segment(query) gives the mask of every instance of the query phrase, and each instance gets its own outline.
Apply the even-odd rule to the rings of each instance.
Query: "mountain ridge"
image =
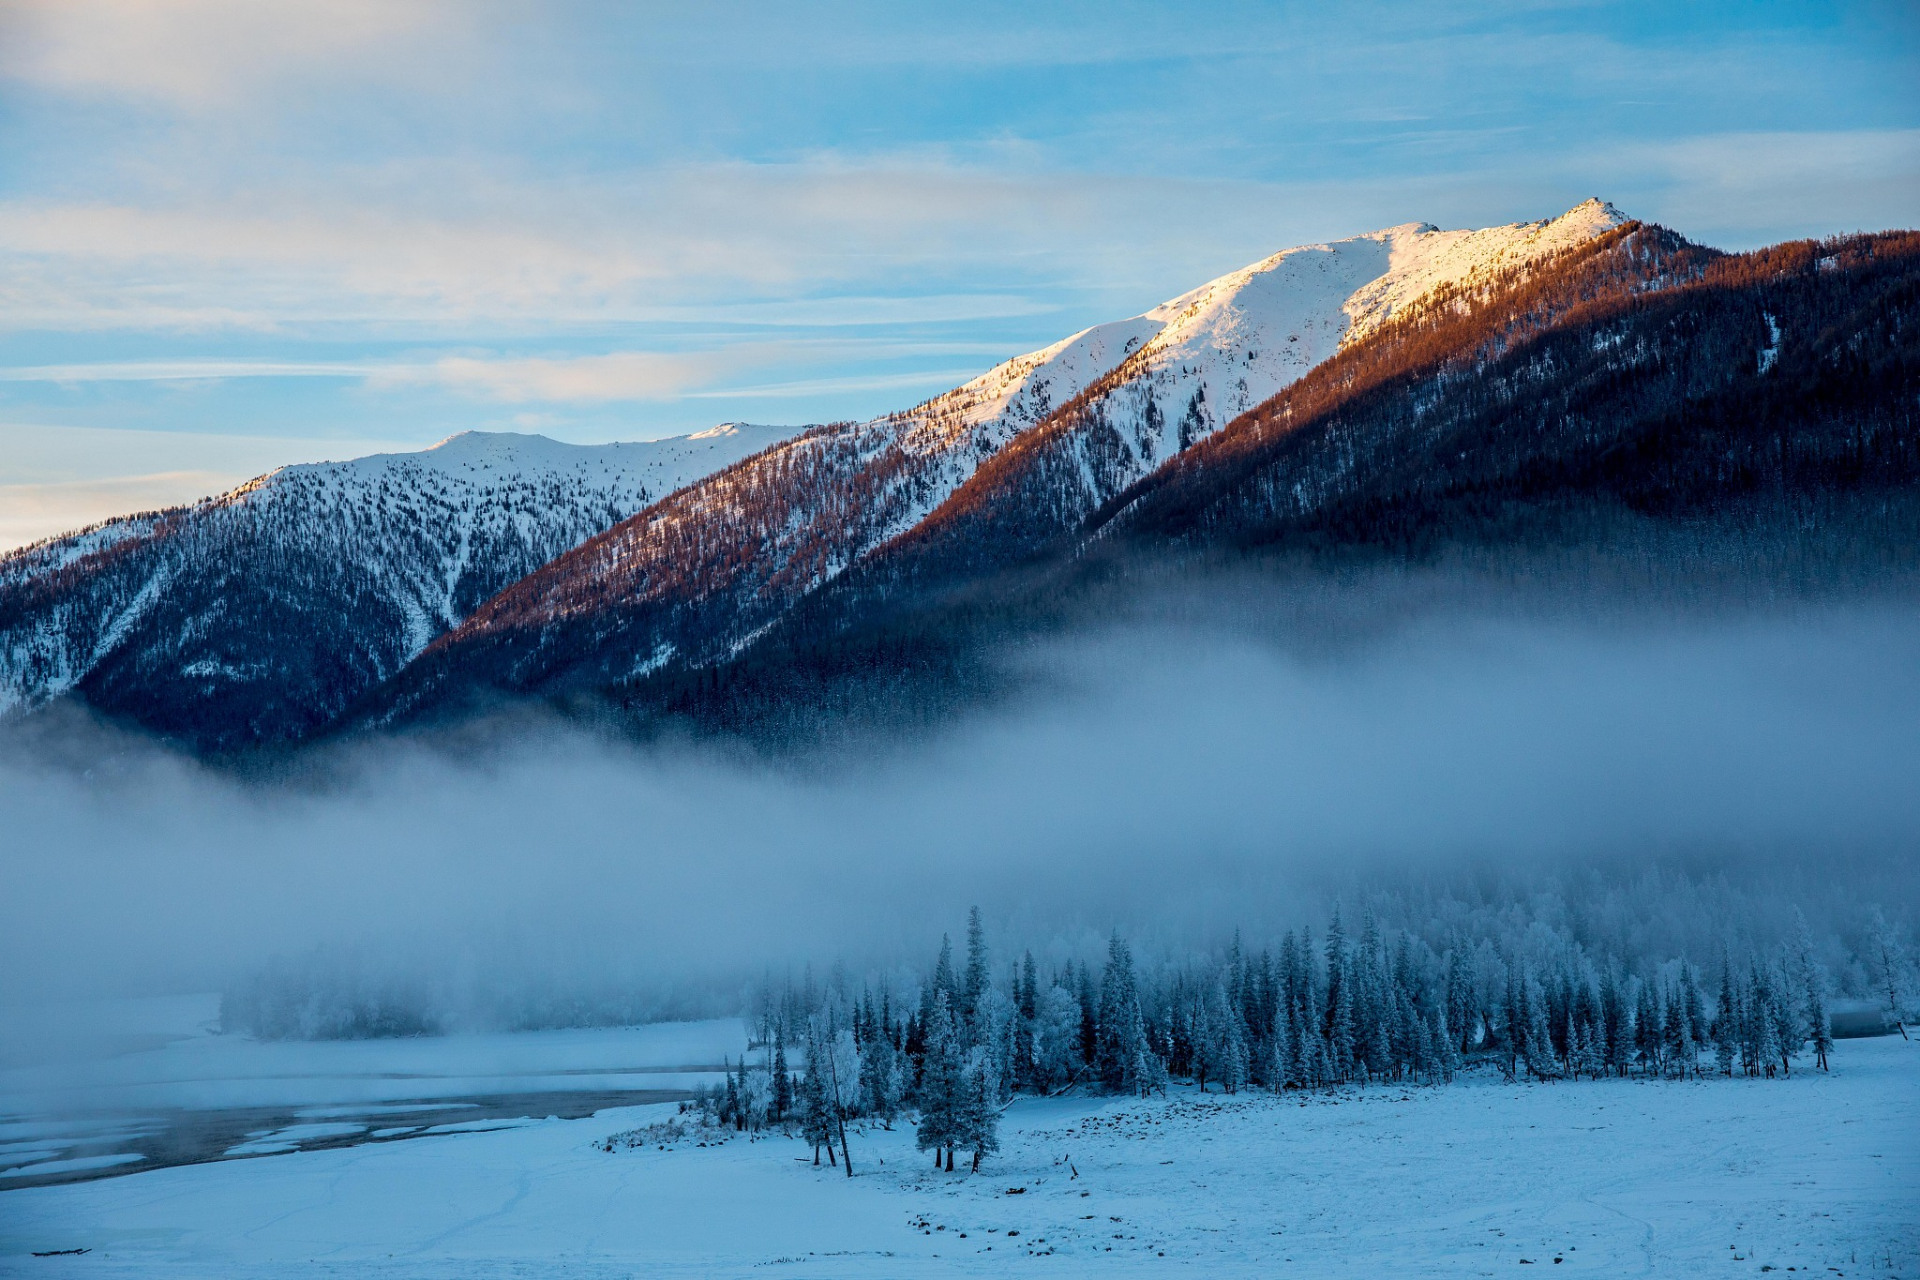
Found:
[[[301,737],[323,725],[373,683],[392,675],[432,639],[506,584],[671,489],[783,437],[793,429],[724,424],[698,435],[634,444],[580,446],[514,433],[460,433],[426,450],[283,467],[201,502],[113,521],[0,556],[0,711],[23,710],[74,691],[100,709],[170,733],[190,725],[194,740],[217,749]]]
[[[40,554],[68,562],[11,581],[0,559],[0,674],[19,664],[21,621],[44,623],[58,583],[100,582],[114,603],[78,636],[95,654],[75,693],[99,708],[218,750],[458,717],[506,698],[557,698],[624,707],[627,717],[685,716],[708,727],[744,723],[742,707],[784,701],[788,717],[846,680],[906,691],[916,669],[962,671],[971,618],[1033,614],[1078,558],[1156,554],[1155,547],[1341,546],[1399,555],[1460,538],[1596,537],[1616,519],[1753,519],[1785,547],[1796,520],[1861,518],[1862,537],[1896,537],[1920,472],[1910,393],[1920,386],[1909,326],[1920,281],[1920,238],[1901,232],[1723,255],[1592,199],[1555,218],[1459,232],[1416,222],[1271,255],[1133,316],[1082,330],[898,413],[795,430],[716,427],[731,454],[664,493],[635,481],[627,512],[606,495],[608,469],[541,437],[451,436],[428,466],[381,456],[255,481],[262,491],[335,488],[359,472],[485,481],[498,451],[545,451],[562,460],[543,473],[567,494],[600,496],[588,515],[526,487],[496,486],[485,506],[497,537],[442,548],[431,592],[406,577],[417,562],[284,545],[261,557],[309,593],[252,627],[292,649],[254,672],[191,634],[195,619],[157,604],[180,592],[166,578],[123,568],[191,531],[171,512]],[[275,709],[219,693],[342,662],[353,669],[316,680],[326,696]],[[387,489],[378,510],[423,522],[427,498]],[[479,567],[458,600],[447,573]],[[270,574],[247,588],[271,599],[281,586]],[[310,587],[332,574],[334,596]]]
[[[699,665],[729,658],[777,623],[784,613],[887,544],[907,537],[997,458],[1093,397],[1133,398],[1109,416],[1125,416],[1129,437],[1105,459],[1134,480],[1165,456],[1169,422],[1179,450],[1227,422],[1200,403],[1257,404],[1337,351],[1356,325],[1363,334],[1437,288],[1554,253],[1620,225],[1618,210],[1592,199],[1553,219],[1450,233],[1415,222],[1345,240],[1287,249],[1210,281],[1134,317],[1094,327],[1005,364],[904,414],[822,428],[712,477],[576,548],[509,589],[432,645],[401,679],[383,716],[399,719],[433,703],[446,673],[463,663],[503,690],[519,692],[609,684],[639,678],[672,663]],[[1182,396],[1192,424],[1177,420]]]

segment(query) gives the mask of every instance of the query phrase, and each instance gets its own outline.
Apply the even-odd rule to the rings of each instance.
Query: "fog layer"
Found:
[[[0,954],[10,1001],[216,989],[276,958],[323,952],[448,984],[644,983],[658,990],[721,990],[766,966],[919,959],[978,902],[1009,941],[1133,928],[1210,943],[1230,928],[1292,924],[1306,895],[1367,875],[1453,875],[1471,867],[1626,866],[1664,858],[1738,875],[1845,877],[1855,865],[1910,878],[1920,820],[1920,609],[1881,603],[1587,623],[1454,607],[1329,643],[1287,644],[1240,629],[1135,624],[1076,636],[1019,656],[1025,694],[926,739],[883,739],[825,765],[764,764],[691,744],[630,748],[554,727],[480,755],[383,742],[333,760],[325,784],[248,782],[124,741],[116,768],[84,770],[7,753],[0,767]]]

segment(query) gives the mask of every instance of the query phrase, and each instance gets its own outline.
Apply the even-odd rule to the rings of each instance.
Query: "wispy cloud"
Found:
[[[0,75],[62,90],[145,97],[196,110],[224,106],[299,73],[320,69],[353,70],[386,61],[393,74],[407,67],[408,38],[432,32],[442,43],[461,29],[460,7],[431,0],[312,0],[308,3],[264,4],[249,0],[11,0],[0,45]]]
[[[747,0],[693,6],[609,5],[589,0],[0,0],[0,79],[8,169],[0,196],[0,332],[21,368],[0,375],[0,409],[104,424],[203,425],[316,434],[387,411],[367,434],[508,422],[485,405],[549,411],[593,435],[689,428],[696,409],[794,419],[882,412],[964,371],[917,343],[974,342],[985,363],[1153,304],[1280,248],[1420,218],[1455,227],[1550,215],[1591,194],[1727,247],[1910,220],[1920,201],[1919,25],[1898,6],[1705,11],[1678,25],[1656,0],[1599,5],[1503,0],[1465,10],[1394,0],[1340,7],[1231,2],[1206,17],[1146,0],[1040,9],[1006,0],[947,10],[859,3],[823,10]],[[898,328],[891,353],[827,330]]]
[[[744,351],[691,353],[625,352],[567,358],[532,358],[486,359],[451,357],[423,365],[399,366],[381,372],[371,380],[375,386],[430,382],[459,391],[509,403],[544,402],[595,402],[669,400],[704,384],[752,356]]]
[[[906,373],[807,379],[753,386],[732,386],[690,393],[687,399],[782,398],[876,391],[944,389],[968,381],[984,371],[978,366]]]
[[[114,361],[52,365],[0,367],[0,381],[69,384],[100,382],[196,381],[217,379],[311,377],[340,378],[365,378],[379,373],[381,366],[368,362],[254,360],[219,358],[189,358],[168,360]]]

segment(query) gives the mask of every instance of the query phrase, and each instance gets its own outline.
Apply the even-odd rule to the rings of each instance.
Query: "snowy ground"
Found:
[[[1801,1071],[1789,1081],[1514,1086],[1483,1078],[1444,1089],[1374,1090],[1337,1097],[1203,1096],[1178,1088],[1169,1100],[1021,1100],[1006,1114],[1005,1149],[979,1176],[935,1174],[906,1129],[854,1137],[857,1178],[810,1165],[800,1144],[783,1138],[607,1153],[594,1145],[610,1134],[672,1114],[672,1106],[612,1110],[587,1119],[159,1170],[72,1185],[0,1191],[0,1273],[54,1276],[460,1276],[1140,1274],[1331,1276],[1520,1275],[1524,1265],[1606,1276],[1920,1275],[1920,1041],[1845,1041],[1829,1077]],[[84,1256],[31,1258],[32,1251],[91,1248]]]

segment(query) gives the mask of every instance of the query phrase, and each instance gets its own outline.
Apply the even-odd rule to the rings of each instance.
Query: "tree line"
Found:
[[[1127,940],[1114,932],[1099,963],[1071,959],[1044,972],[1031,951],[996,967],[978,908],[972,910],[960,964],[948,939],[912,991],[891,981],[764,983],[752,1016],[759,1061],[730,1064],[726,1085],[711,1089],[699,1103],[716,1121],[741,1129],[796,1128],[830,1162],[853,1173],[846,1126],[913,1116],[920,1149],[949,1171],[963,1152],[973,1169],[996,1150],[998,1118],[1010,1098],[1076,1089],[1142,1096],[1164,1092],[1175,1079],[1228,1093],[1447,1083],[1472,1064],[1527,1082],[1617,1078],[1785,1077],[1797,1063],[1825,1071],[1832,1046],[1828,978],[1804,919],[1777,945],[1737,950],[1726,940],[1714,966],[1593,949],[1534,922],[1499,939],[1461,937],[1438,948],[1411,931],[1388,929],[1369,909],[1355,931],[1337,905],[1322,930],[1296,929],[1255,953],[1237,934],[1223,951],[1142,968]],[[1874,950],[1895,1009],[1904,970],[1896,933],[1881,920]]]

